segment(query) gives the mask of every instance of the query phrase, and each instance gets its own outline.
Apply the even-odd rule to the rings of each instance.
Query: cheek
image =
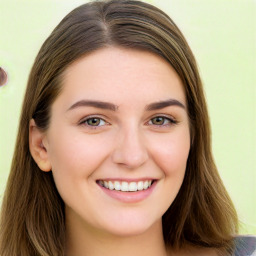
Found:
[[[172,135],[168,135],[160,140],[158,138],[158,143],[152,142],[152,155],[154,160],[157,164],[162,170],[166,176],[170,175],[174,176],[176,175],[180,176],[181,175],[183,176],[186,168],[187,160],[190,148],[190,139],[189,132],[184,133],[178,133],[173,136]]]
[[[78,135],[71,132],[67,133],[59,133],[52,137],[49,153],[52,166],[52,172],[57,189],[59,193],[66,205],[79,205],[83,204],[81,198],[86,198],[90,200],[85,193],[85,191],[89,191],[93,187],[89,185],[95,182],[92,175],[100,166],[108,154],[108,143],[102,143],[102,139],[98,136],[91,136],[81,133]]]
[[[108,153],[107,150],[107,143],[102,143],[102,138],[99,136],[93,136],[87,135],[82,133],[78,135],[71,132],[62,134],[59,132],[57,136],[52,137],[49,152],[50,159],[52,166],[52,170],[54,174],[58,173],[64,175],[64,174],[70,177],[83,176],[87,176],[94,172],[101,163],[105,158]]]

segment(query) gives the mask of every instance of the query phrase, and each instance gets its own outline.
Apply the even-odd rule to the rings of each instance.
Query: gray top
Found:
[[[235,250],[233,254],[233,256],[256,256],[256,236],[239,236],[235,238]]]

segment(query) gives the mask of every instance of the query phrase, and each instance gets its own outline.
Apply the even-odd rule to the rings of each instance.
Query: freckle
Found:
[[[7,83],[7,79],[8,77],[6,72],[1,66],[0,69],[0,86],[2,86],[6,84]]]

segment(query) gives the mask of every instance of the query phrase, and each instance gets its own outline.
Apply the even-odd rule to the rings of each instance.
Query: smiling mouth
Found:
[[[112,181],[98,180],[97,183],[101,186],[105,188],[110,190],[114,190],[122,192],[135,192],[149,189],[151,187],[155,180],[148,180],[135,182],[119,181]]]

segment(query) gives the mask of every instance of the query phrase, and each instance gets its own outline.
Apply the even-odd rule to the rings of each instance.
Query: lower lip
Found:
[[[156,185],[157,181],[154,181],[153,183],[148,189],[134,192],[124,192],[115,190],[111,190],[104,187],[98,184],[99,187],[109,196],[113,198],[122,202],[129,203],[136,203],[141,201],[147,198],[153,191]]]

